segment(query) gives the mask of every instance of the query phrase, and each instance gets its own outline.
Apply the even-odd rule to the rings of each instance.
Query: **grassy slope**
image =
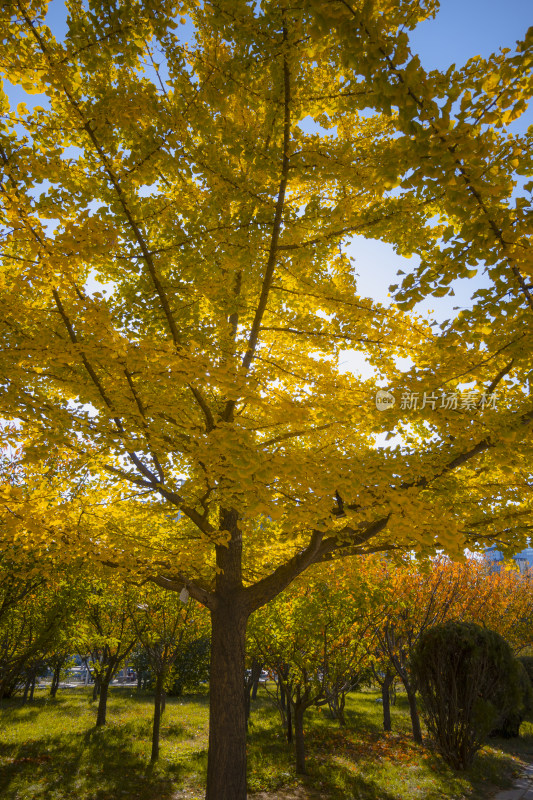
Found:
[[[88,698],[88,689],[63,690],[53,702],[39,689],[34,704],[21,707],[20,700],[5,702],[0,713],[0,796],[5,800],[66,800],[76,796],[77,800],[169,800],[176,797],[201,798],[206,764],[208,709],[205,695],[169,700],[163,721],[161,759],[155,768],[149,766],[152,704],[151,698],[127,689],[112,689],[108,710],[108,726],[95,730],[95,706]],[[280,799],[300,784],[332,800],[431,800],[468,797],[486,800],[492,787],[509,785],[509,777],[520,768],[517,753],[527,760],[533,757],[533,724],[524,724],[520,742],[493,742],[479,754],[471,771],[459,776],[444,766],[437,757],[414,745],[409,734],[408,712],[401,695],[393,712],[393,735],[381,732],[381,707],[375,702],[376,694],[367,692],[349,697],[347,713],[348,729],[342,730],[330,720],[328,711],[311,711],[308,716],[307,735],[309,776],[303,779],[295,775],[292,752],[285,742],[278,716],[263,693],[254,704],[249,739],[249,792],[272,791]]]

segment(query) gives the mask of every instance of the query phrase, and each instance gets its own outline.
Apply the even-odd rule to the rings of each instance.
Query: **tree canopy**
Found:
[[[47,96],[46,107],[4,109],[1,150],[4,164],[3,415],[20,421],[33,460],[55,453],[74,473],[99,474],[99,489],[142,494],[141,516],[155,510],[158,541],[172,506],[180,510],[185,539],[171,555],[189,574],[204,578],[212,544],[225,543],[231,525],[218,518],[218,509],[234,509],[249,543],[250,577],[257,574],[268,540],[271,565],[303,547],[313,530],[346,547],[372,536],[379,543],[462,548],[468,540],[462,512],[470,511],[485,528],[511,500],[515,514],[522,514],[527,460],[519,486],[501,480],[500,496],[482,510],[471,499],[487,500],[487,463],[522,466],[514,444],[532,421],[523,383],[529,372],[530,303],[527,195],[510,200],[518,175],[530,169],[529,138],[508,135],[503,127],[528,105],[531,34],[512,52],[470,61],[462,70],[427,74],[408,50],[407,30],[436,9],[435,3],[311,3],[284,9],[275,4],[182,4],[178,12],[194,19],[194,36],[183,42],[173,3],[69,4],[68,34],[59,42],[42,20],[47,4],[19,2],[6,11],[4,73],[12,82]],[[400,286],[397,307],[386,308],[358,296],[346,242],[354,232],[391,241],[401,253],[420,253],[421,263]],[[439,331],[402,310],[427,291],[441,294],[452,280],[484,264],[493,282],[472,307]],[[424,408],[378,413],[373,402],[377,384],[338,371],[338,351],[348,346],[362,352],[390,385],[438,399]],[[472,383],[482,393],[499,392],[499,408],[441,409],[441,391]],[[375,433],[401,431],[405,446],[376,450]],[[300,121],[309,117],[335,134],[307,133]],[[415,366],[405,375],[397,366],[397,356],[410,356]],[[336,490],[348,519],[331,513]]]

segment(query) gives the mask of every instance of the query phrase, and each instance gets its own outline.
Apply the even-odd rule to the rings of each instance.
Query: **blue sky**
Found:
[[[442,0],[440,9],[436,18],[420,24],[411,36],[412,49],[421,57],[422,64],[428,69],[445,69],[452,63],[462,64],[474,55],[486,56],[502,47],[514,48],[516,40],[522,38],[528,27],[533,25],[533,3],[529,0]]]
[[[441,7],[436,17],[422,23],[410,34],[411,50],[420,56],[421,63],[426,70],[436,69],[445,70],[454,62],[458,67],[475,55],[486,57],[504,47],[514,49],[516,41],[523,37],[529,26],[533,26],[533,0],[441,0]],[[384,243],[365,240],[358,236],[349,251],[356,259],[356,269],[359,273],[358,288],[361,293],[387,303],[387,286],[396,282],[395,277],[398,268],[409,272],[414,262],[396,255],[392,247]],[[434,312],[431,316],[441,320],[452,314],[454,306],[467,304],[473,292],[484,283],[482,275],[453,283],[455,297],[431,298],[415,308],[424,314],[430,307]],[[525,132],[527,126],[533,124],[533,107],[512,126],[516,132]]]
[[[486,56],[502,47],[513,47],[517,39],[522,38],[528,27],[533,25],[533,0],[441,0],[441,7],[436,17],[420,24],[410,36],[413,51],[420,55],[422,63],[427,69],[445,69],[452,63],[461,64],[474,55]],[[63,0],[51,0],[47,17],[47,21],[53,29],[55,35],[61,38],[65,31],[65,12]]]

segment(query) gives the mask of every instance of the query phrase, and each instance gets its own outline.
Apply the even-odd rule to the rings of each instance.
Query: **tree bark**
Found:
[[[30,687],[31,680],[31,676],[28,676],[25,681],[23,697],[22,701],[22,705],[26,704]]]
[[[106,724],[106,717],[107,703],[109,684],[109,680],[103,679],[99,682],[100,691],[96,724],[97,728]]]
[[[340,699],[338,702],[337,713],[339,725],[342,727],[346,727],[346,721],[344,712],[345,708],[346,697],[345,693],[341,693]]]
[[[36,682],[37,677],[35,673],[33,673],[30,686],[30,690],[29,701],[32,702],[34,698],[34,694]]]
[[[292,714],[292,710],[291,703],[289,698],[287,698],[286,705],[286,715],[287,719],[286,724],[286,728],[287,741],[290,745],[293,740],[293,731]]]
[[[59,684],[60,680],[61,664],[57,664],[54,669],[53,674],[50,691],[50,696],[55,699]]]
[[[247,794],[246,775],[246,719],[243,681],[245,668],[245,639],[247,622],[250,611],[242,581],[242,535],[238,527],[238,515],[235,510],[220,510],[220,529],[231,532],[230,539],[226,545],[216,545],[217,576],[216,581],[216,599],[211,609],[210,716],[206,800],[246,800]]]
[[[384,731],[392,731],[390,701],[390,689],[394,678],[393,673],[389,670],[387,670],[382,685],[381,683],[381,688],[383,711],[383,725]]]
[[[283,711],[287,710],[286,709],[286,696],[285,687],[283,681],[279,681],[280,693],[280,704]]]
[[[296,704],[294,708],[294,727],[295,743],[296,765],[296,770],[297,774],[306,774],[305,759],[305,752],[304,729],[303,724],[304,720],[305,706],[302,704]]]
[[[155,689],[154,714],[152,736],[152,741],[151,762],[157,761],[159,757],[159,749],[160,727],[163,699],[163,683],[164,677],[162,672],[157,674]]]
[[[422,734],[416,699],[416,693],[409,683],[404,682],[409,704],[409,708],[411,720],[412,729],[414,740],[417,744],[422,744]]]
[[[246,800],[246,730],[245,697],[243,689],[243,678],[245,666],[245,635],[247,616],[241,604],[237,600],[217,603],[217,607],[211,611],[212,631],[210,678],[210,721],[206,800]]]

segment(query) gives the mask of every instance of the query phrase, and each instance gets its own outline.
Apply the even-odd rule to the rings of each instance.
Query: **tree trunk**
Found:
[[[251,669],[252,675],[252,684],[251,699],[255,701],[257,697],[260,675],[261,677],[262,665],[254,659]]]
[[[96,726],[99,727],[106,724],[106,717],[107,703],[109,684],[109,679],[102,679],[99,683],[100,690]]]
[[[411,721],[413,735],[415,743],[422,744],[422,735],[416,699],[416,694],[410,683],[404,681],[404,684],[408,698]]]
[[[216,608],[211,611],[212,633],[210,675],[210,718],[206,800],[246,800],[246,731],[245,698],[243,687],[243,678],[245,666],[245,636],[247,617],[237,598],[218,601]]]
[[[29,701],[32,702],[34,698],[34,694],[36,682],[37,677],[35,673],[33,673],[31,681],[30,690]]]
[[[245,713],[247,726],[249,721],[251,706],[251,700],[256,699],[258,683],[261,671],[261,665],[254,659],[253,659],[250,672],[250,676],[246,678],[244,682],[245,704]]]
[[[287,741],[290,745],[293,740],[293,733],[292,714],[291,701],[287,698],[286,710],[287,720],[286,734],[287,736]]]
[[[50,696],[55,699],[59,684],[60,680],[61,664],[57,664],[54,669],[53,674],[50,691]]]
[[[346,722],[344,714],[346,695],[346,691],[335,688],[325,694],[332,718],[338,721],[341,727],[346,727]]]
[[[303,704],[296,704],[294,708],[294,725],[295,743],[296,765],[296,770],[297,774],[306,774],[305,761],[305,753],[304,730],[303,726],[305,707]]]
[[[283,681],[279,682],[280,693],[280,705],[283,712],[284,710],[285,712],[287,703],[286,702],[286,696],[285,687]],[[279,681],[279,677],[278,676],[278,681]]]
[[[337,710],[338,716],[338,720],[341,727],[346,727],[346,721],[344,712],[345,708],[346,698],[346,694],[342,691],[338,702],[338,706]]]
[[[151,762],[158,761],[159,753],[160,724],[161,720],[163,697],[163,683],[164,677],[162,672],[157,674],[155,688],[154,711],[152,738],[152,743]]]
[[[387,670],[381,687],[383,714],[383,725],[384,731],[392,731],[390,701],[390,689],[394,678],[393,673],[389,670]]]
[[[22,703],[23,705],[26,704],[30,687],[31,680],[31,676],[28,676],[25,682]]]
[[[94,683],[92,696],[92,700],[94,701],[98,698],[100,694],[101,684],[100,676],[99,675],[95,673],[94,676]]]
[[[248,725],[250,716],[251,706],[251,684],[247,683],[244,687],[244,699],[245,715],[246,727],[248,731]]]

